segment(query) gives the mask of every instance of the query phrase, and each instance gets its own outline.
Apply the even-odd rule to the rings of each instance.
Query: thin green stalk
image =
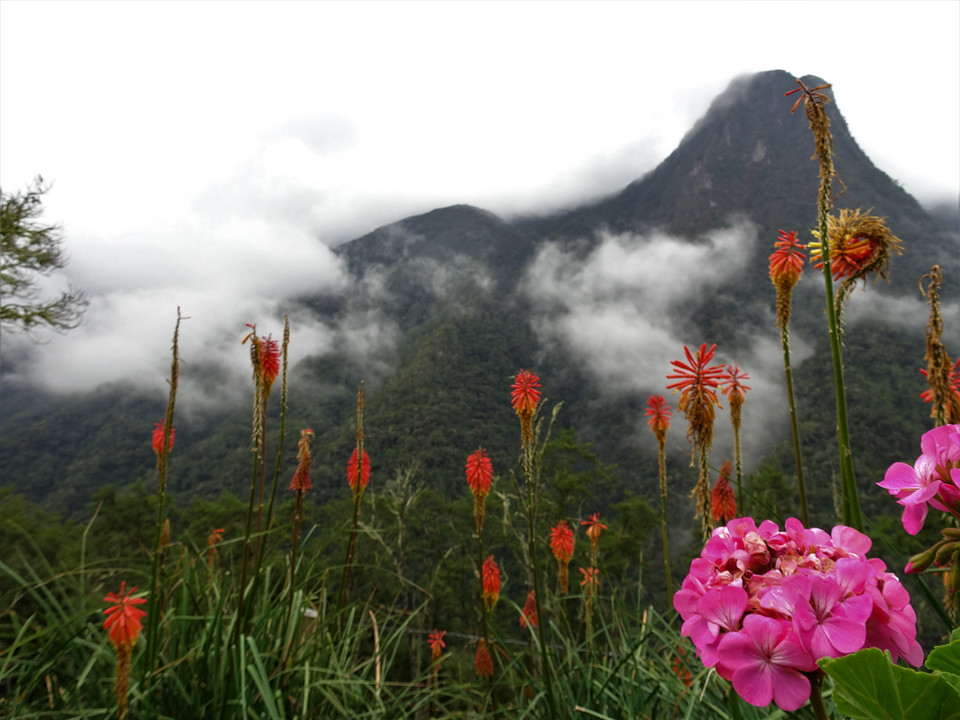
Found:
[[[798,426],[798,422],[792,378],[792,370],[790,356],[788,329],[784,327],[781,331],[782,350],[783,354],[786,384],[790,414],[792,435],[798,487],[801,520],[804,526],[809,528],[809,517],[802,463],[801,448]]]
[[[162,445],[157,455],[158,490],[157,516],[151,563],[150,590],[149,597],[151,601],[147,619],[146,636],[147,643],[143,667],[142,685],[146,687],[154,664],[157,652],[157,636],[162,605],[158,596],[160,547],[166,501],[166,488],[171,439],[173,432],[173,423],[179,372],[179,328],[182,317],[178,306],[172,345],[171,375],[169,381],[170,389],[168,403],[164,420]]]
[[[833,367],[837,412],[837,431],[841,480],[841,522],[862,532],[863,526],[854,473],[848,424],[841,350],[841,331],[833,288],[832,267],[833,248],[829,236],[828,217],[832,202],[832,179],[834,172],[832,157],[832,136],[829,129],[830,123],[825,111],[825,103],[830,99],[818,91],[830,86],[808,89],[801,81],[797,80],[811,130],[814,136],[816,151],[819,162],[818,221],[819,234],[824,262],[823,269],[829,337]]]
[[[823,676],[822,671],[818,670],[811,679],[811,691],[810,702],[816,716],[817,720],[830,720],[822,696],[821,688]]]
[[[536,443],[540,436],[539,430],[534,436],[533,440],[523,447],[523,468],[527,494],[528,537],[529,551],[534,584],[534,599],[538,619],[537,630],[540,648],[542,669],[548,704],[551,712],[551,717],[560,717],[554,693],[550,660],[544,630],[547,619],[543,612],[542,595],[542,585],[537,561],[536,532],[536,511],[540,465],[536,457]],[[554,409],[548,434],[555,420],[560,407],[559,403]],[[540,452],[546,443],[546,438]]]
[[[842,358],[841,330],[839,324],[836,309],[831,271],[833,250],[828,238],[828,211],[830,195],[830,181],[828,175],[826,180],[822,180],[818,201],[819,227],[826,257],[823,274],[825,286],[828,328],[834,377],[836,399],[838,444],[841,475],[842,513],[841,522],[862,532],[863,522],[857,493],[848,424]],[[825,161],[832,170],[832,162],[827,150]]]
[[[659,478],[661,502],[661,529],[668,598],[673,598],[672,579],[669,556],[667,522],[666,514],[667,502],[667,483],[665,449],[665,441],[658,439],[658,456]]]
[[[261,530],[260,525],[260,519],[258,515],[258,537],[256,559],[253,575],[254,584],[259,577],[266,534],[270,529],[274,504],[277,490],[284,444],[287,408],[287,379],[289,331],[289,322],[285,315],[285,324],[282,351],[281,411],[280,418],[280,434],[274,471],[270,500],[266,515],[266,522]],[[263,431],[261,435],[265,444],[266,435],[266,398],[264,402]],[[263,491],[263,474],[265,470],[265,448],[263,448],[263,455],[261,471],[261,495]],[[263,504],[261,496],[261,510]]]

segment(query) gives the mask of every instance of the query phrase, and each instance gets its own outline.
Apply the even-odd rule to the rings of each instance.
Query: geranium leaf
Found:
[[[892,664],[888,655],[875,648],[869,648],[841,658],[821,660],[819,664],[836,682],[833,699],[839,711],[854,719],[885,720],[914,720],[921,717],[927,720],[960,720],[960,692],[940,675],[924,673]]]
[[[938,670],[956,675],[960,675],[960,640],[955,640],[947,645],[938,646],[931,651],[925,663],[926,667],[932,671]]]

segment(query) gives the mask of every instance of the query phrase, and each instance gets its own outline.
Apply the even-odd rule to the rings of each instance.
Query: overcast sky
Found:
[[[505,215],[545,211],[615,192],[662,161],[729,82],[740,74],[776,69],[829,80],[852,133],[873,162],[923,202],[960,198],[960,2],[423,2],[55,2],[3,0],[0,4],[0,184],[6,192],[23,188],[37,173],[55,184],[46,199],[47,220],[63,225],[71,262],[65,277],[87,290],[92,300],[84,326],[27,351],[32,376],[60,389],[88,389],[102,382],[163,374],[177,306],[193,319],[183,335],[185,356],[218,347],[232,353],[247,320],[279,334],[278,299],[287,294],[344,282],[342,272],[327,248],[404,217],[461,202]],[[337,340],[318,326],[293,351],[303,355]],[[8,358],[15,339],[3,337]]]

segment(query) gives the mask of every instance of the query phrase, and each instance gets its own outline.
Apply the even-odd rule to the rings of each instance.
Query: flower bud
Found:
[[[904,570],[908,574],[912,574],[919,573],[927,569],[933,561],[936,554],[941,545],[946,541],[941,541],[924,551],[910,558]]]
[[[943,567],[950,563],[951,556],[960,551],[960,541],[948,542],[944,540],[933,547],[940,546],[936,551],[934,563],[939,567]]]

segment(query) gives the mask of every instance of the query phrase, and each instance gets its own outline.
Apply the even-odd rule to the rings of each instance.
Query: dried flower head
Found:
[[[920,285],[921,293],[927,297],[930,307],[930,313],[926,331],[925,369],[921,369],[929,384],[929,389],[923,392],[920,397],[926,402],[932,403],[931,414],[937,425],[955,424],[960,423],[960,357],[954,364],[942,343],[943,321],[939,296],[939,288],[942,283],[942,275],[938,265],[934,265],[929,273],[921,278]],[[923,281],[927,281],[926,288]]]
[[[311,455],[309,447],[310,440],[314,437],[314,432],[310,429],[303,429],[298,444],[298,451],[297,455],[298,465],[288,489],[299,492],[305,492],[311,489],[310,469],[311,465]]]
[[[730,475],[732,471],[731,463],[728,459],[722,466],[717,480],[711,494],[711,510],[713,519],[722,523],[726,523],[736,518],[736,496],[730,480]]]
[[[211,570],[213,569],[217,550],[215,547],[223,541],[224,528],[216,528],[208,536],[207,540],[208,554],[208,563]]]
[[[103,626],[109,633],[110,640],[118,650],[124,647],[129,648],[133,646],[142,629],[141,620],[147,613],[136,606],[146,604],[146,599],[130,597],[136,590],[136,586],[129,590],[125,590],[125,581],[123,581],[119,593],[108,593],[103,600],[111,605],[102,612],[107,616]]]
[[[495,561],[491,554],[484,562],[482,566],[482,580],[483,600],[488,610],[492,609],[498,601],[501,587],[501,572]]]
[[[362,463],[357,463],[357,448],[354,448],[348,463],[347,474],[347,479],[351,489],[355,495],[362,494],[370,480],[370,460],[368,452],[364,451],[362,457]]]
[[[156,423],[152,435],[152,445],[154,452],[159,456],[163,449],[164,428],[165,429],[164,423]],[[175,428],[171,426],[169,444],[167,448],[168,452],[171,451],[174,445],[175,435]]]
[[[839,308],[850,293],[858,280],[865,280],[869,273],[876,272],[878,276],[887,279],[887,271],[892,254],[901,254],[902,241],[887,228],[883,218],[864,213],[860,210],[841,209],[838,216],[828,216],[827,232],[830,249],[831,271],[835,280],[841,281],[836,293],[836,301]],[[811,243],[811,259],[817,268],[823,268],[823,256],[822,239],[816,231],[815,234],[821,242]]]

